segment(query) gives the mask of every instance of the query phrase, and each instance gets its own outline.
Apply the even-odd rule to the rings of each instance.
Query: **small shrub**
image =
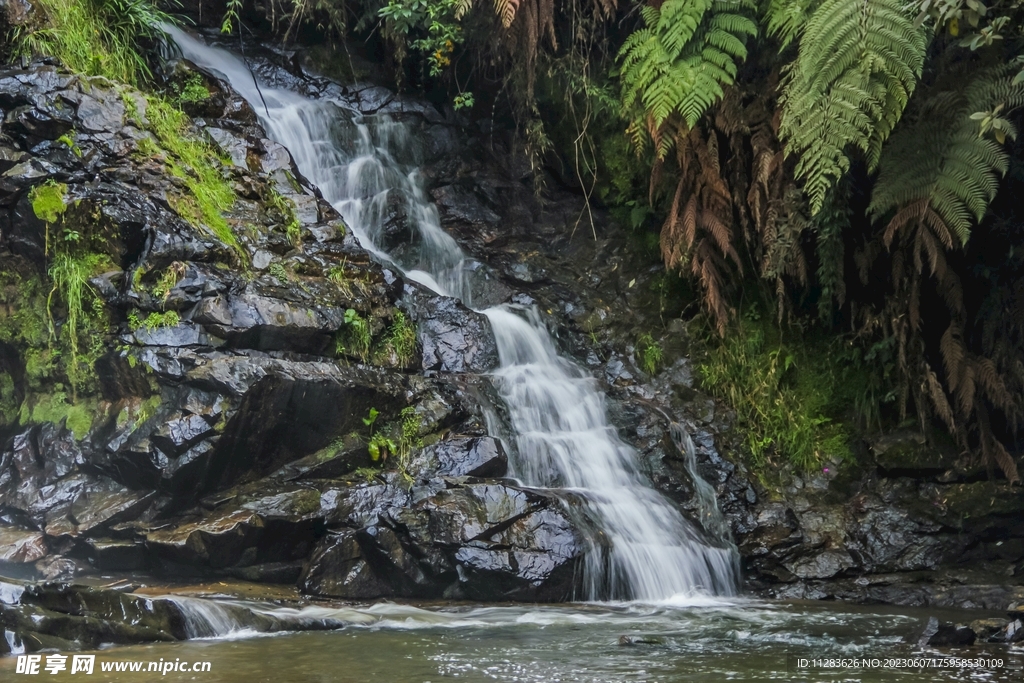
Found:
[[[346,310],[344,317],[344,328],[339,331],[336,341],[336,354],[341,355],[353,355],[365,362],[369,356],[372,342],[372,337],[369,323],[352,308]]]
[[[663,351],[659,343],[657,343],[649,333],[644,333],[639,338],[636,349],[637,359],[640,366],[647,374],[651,375],[655,374],[661,364],[663,356]]]

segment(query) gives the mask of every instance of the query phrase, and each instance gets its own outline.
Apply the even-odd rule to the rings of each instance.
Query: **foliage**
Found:
[[[232,230],[222,214],[234,205],[234,191],[222,175],[217,154],[212,146],[193,132],[188,116],[164,99],[148,94],[145,98],[145,128],[152,133],[162,152],[162,160],[171,175],[182,180],[189,193],[171,199],[171,203],[180,215],[194,225],[204,227],[225,244],[234,248],[241,257],[242,252]],[[139,145],[139,153],[149,157],[154,150],[148,148],[144,138]],[[136,111],[136,117],[142,114]]]
[[[369,322],[354,309],[349,308],[344,315],[344,328],[338,332],[335,344],[335,350],[338,355],[353,355],[364,362],[369,358],[372,341],[372,337]]]
[[[274,187],[269,187],[268,191],[264,199],[267,206],[278,214],[280,220],[286,234],[291,242],[296,245],[299,243],[301,226],[295,213],[294,203],[285,197]]]
[[[827,461],[850,458],[846,431],[828,414],[836,409],[834,391],[840,384],[832,359],[818,357],[799,345],[784,343],[779,333],[768,324],[748,315],[719,340],[708,337],[709,351],[698,367],[702,385],[707,391],[726,400],[735,408],[743,426],[754,469],[763,478],[786,462],[803,471],[819,470]]]
[[[149,79],[152,74],[140,46],[144,42],[159,39],[163,35],[160,24],[173,22],[173,18],[158,7],[154,0],[36,0],[35,5],[41,9],[45,17],[43,27],[14,34],[14,41],[20,51],[54,56],[73,71],[89,75],[103,76],[122,83],[138,84]]]
[[[828,189],[851,168],[847,152],[851,148],[864,153],[869,171],[877,167],[883,144],[898,122],[922,73],[926,44],[925,29],[916,25],[902,0],[824,0],[811,16],[803,29],[797,58],[787,69],[782,98],[781,138],[787,143],[787,153],[799,156],[795,171],[797,178],[803,180],[813,214],[821,208]]]
[[[181,321],[180,316],[176,311],[156,312],[151,312],[144,318],[140,318],[138,311],[134,310],[128,314],[128,322],[130,329],[134,330],[143,329],[150,333],[160,328],[171,327],[175,327],[179,325]]]
[[[688,128],[692,128],[711,105],[723,96],[722,86],[734,83],[738,63],[747,57],[746,38],[757,35],[757,27],[750,15],[754,6],[753,0],[667,0],[658,7],[643,5],[641,11],[646,27],[632,33],[623,45],[621,78],[623,107],[629,111],[639,104],[641,113],[634,118],[631,128],[636,139],[653,136],[659,158],[667,154],[673,138],[661,134],[661,127],[671,115],[679,116]]]
[[[210,93],[205,84],[201,75],[192,71],[182,83],[174,83],[171,88],[171,98],[175,105],[180,108],[186,105],[192,105],[202,103],[210,98]]]
[[[402,311],[396,310],[391,323],[382,340],[381,346],[377,351],[375,355],[378,361],[383,361],[393,357],[401,367],[408,366],[414,355],[416,348],[416,328],[408,319]]]
[[[656,342],[649,333],[644,333],[639,338],[636,347],[637,359],[640,366],[647,374],[652,375],[656,372],[662,362],[663,352],[660,344]]]

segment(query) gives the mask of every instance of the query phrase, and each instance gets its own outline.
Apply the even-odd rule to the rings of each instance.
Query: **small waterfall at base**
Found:
[[[593,378],[557,352],[554,342],[535,309],[501,306],[481,311],[489,318],[499,348],[500,366],[492,378],[508,408],[513,434],[512,474],[528,486],[567,488],[587,502],[588,512],[601,532],[601,541],[594,539],[585,564],[585,598],[654,601],[700,594],[733,595],[738,584],[734,548],[710,546],[670,501],[655,491],[637,465],[638,454],[620,438],[606,416],[605,399]],[[427,200],[415,163],[415,148],[408,126],[382,117],[364,117],[335,102],[309,100],[294,92],[264,87],[260,95],[245,64],[229,52],[208,46],[170,26],[168,31],[187,59],[221,74],[252,104],[269,135],[290,150],[300,170],[340,212],[363,246],[379,258],[400,268],[411,279],[472,306],[468,273],[476,268],[452,237],[442,229],[436,208]],[[383,212],[392,192],[404,199],[408,219],[416,231],[418,242],[408,253],[392,256],[379,246]]]

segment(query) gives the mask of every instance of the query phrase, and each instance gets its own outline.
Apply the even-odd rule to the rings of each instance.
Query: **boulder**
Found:
[[[470,310],[455,298],[434,295],[417,286],[406,285],[404,302],[409,316],[417,325],[417,336],[422,349],[422,370],[445,373],[482,373],[494,369],[499,363],[496,343],[488,320],[483,315]]]
[[[502,442],[493,437],[456,437],[438,442],[423,449],[416,454],[406,469],[413,478],[426,480],[435,477],[459,477],[463,476],[484,477],[503,477],[506,473],[508,461]]]
[[[975,632],[969,627],[947,623],[940,623],[937,618],[931,616],[917,641],[919,648],[930,647],[956,647],[973,645],[977,638]]]

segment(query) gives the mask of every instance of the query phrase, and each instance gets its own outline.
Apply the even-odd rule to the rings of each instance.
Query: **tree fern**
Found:
[[[820,0],[767,0],[764,11],[764,19],[768,35],[778,37],[781,43],[780,49],[785,49],[798,37],[816,7],[820,4]]]
[[[898,122],[921,73],[925,54],[926,30],[915,23],[901,0],[826,0],[814,11],[800,38],[798,57],[788,68],[782,99],[783,110],[780,133],[787,144],[787,153],[798,154],[797,176],[802,180],[814,214],[819,210],[829,189],[849,168],[848,148],[858,149],[865,155],[870,169],[877,167],[883,143]]]
[[[912,121],[898,130],[883,152],[879,175],[869,208],[870,215],[876,220],[893,213],[886,232],[887,239],[912,219],[930,219],[929,226],[948,248],[966,245],[973,225],[982,219],[998,190],[999,180],[1008,168],[1008,154],[1005,148],[990,136],[980,134],[980,124],[971,114],[980,109],[988,111],[1005,111],[1024,104],[1024,84],[1011,85],[1012,69],[1005,67],[972,75],[966,88],[941,93],[929,99]]]
[[[667,0],[658,8],[646,6],[641,11],[646,26],[630,35],[621,50],[623,102],[626,109],[641,110],[634,118],[634,130],[658,129],[670,116],[678,115],[690,129],[710,106],[723,95],[722,86],[734,83],[738,62],[746,58],[745,38],[756,35],[757,26],[746,13],[753,9],[752,0]],[[663,157],[668,149],[660,145],[658,154]]]

